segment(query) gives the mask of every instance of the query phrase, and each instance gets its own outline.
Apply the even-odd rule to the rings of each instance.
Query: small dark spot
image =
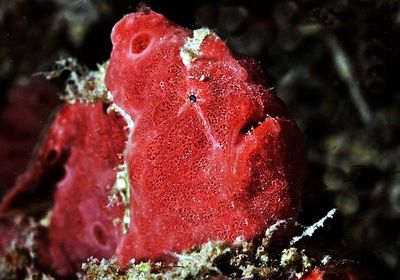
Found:
[[[192,103],[196,103],[197,99],[198,98],[194,95],[191,95],[190,94],[189,99]]]
[[[46,161],[51,164],[55,162],[58,156],[58,154],[56,150],[52,149],[53,150],[50,150],[46,157]]]
[[[102,109],[104,114],[107,115],[107,112],[110,105],[109,103],[103,103],[102,105]]]
[[[54,170],[52,175],[55,181],[58,182],[62,181],[65,178],[66,174],[66,170],[65,168],[61,166],[57,166]]]
[[[254,120],[250,120],[245,124],[239,132],[239,134],[246,134],[250,132],[256,128],[261,124],[261,121]]]
[[[98,242],[99,244],[104,246],[105,245],[107,244],[107,237],[105,232],[103,228],[103,227],[98,224],[95,224],[93,228],[93,233],[95,238]]]

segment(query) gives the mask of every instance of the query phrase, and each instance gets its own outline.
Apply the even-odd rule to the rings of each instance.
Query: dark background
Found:
[[[333,1],[302,0],[292,1],[164,1],[146,1],[153,10],[163,14],[175,22],[189,28],[208,26],[214,29],[236,52],[255,57],[261,64],[266,74],[267,82],[288,105],[303,132],[309,155],[309,173],[305,184],[300,224],[313,224],[335,206],[339,211],[325,228],[303,242],[303,246],[316,254],[329,254],[339,259],[351,259],[363,266],[377,279],[400,279],[400,119],[400,6],[398,1],[347,1],[343,0]],[[112,27],[123,15],[136,10],[138,1],[84,0],[0,0],[0,117],[9,102],[7,93],[17,82],[38,72],[50,70],[57,58],[70,56],[77,57],[79,62],[95,70],[97,63],[107,61],[111,50],[110,33]]]

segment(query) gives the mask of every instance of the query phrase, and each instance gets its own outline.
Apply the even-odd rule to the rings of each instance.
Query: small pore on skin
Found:
[[[131,48],[130,50],[132,54],[139,54],[143,52],[147,49],[150,44],[152,39],[150,35],[146,33],[142,33],[134,37],[131,41]]]
[[[187,39],[185,43],[181,48],[180,51],[180,55],[182,59],[182,61],[185,66],[189,66],[191,62],[192,62],[202,55],[201,50],[200,52],[200,47],[204,40],[207,36],[211,35],[218,36],[213,31],[208,28],[204,27],[193,31],[193,37]]]

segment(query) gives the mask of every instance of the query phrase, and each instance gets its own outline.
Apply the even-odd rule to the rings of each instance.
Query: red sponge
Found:
[[[112,34],[113,48],[106,80],[107,85],[114,97],[114,102],[130,115],[136,127],[127,149],[127,164],[131,189],[131,218],[130,227],[119,246],[118,257],[123,264],[132,259],[166,259],[167,252],[180,251],[210,240],[224,240],[232,243],[239,236],[249,239],[259,236],[270,225],[278,220],[295,217],[299,209],[300,186],[305,170],[303,145],[297,127],[280,100],[270,92],[261,79],[262,75],[258,67],[252,60],[239,58],[232,54],[224,42],[211,31],[204,28],[193,32],[177,26],[155,12],[144,11],[126,16],[115,26]]]
[[[263,235],[266,228],[280,219],[294,218],[298,214],[302,179],[305,171],[304,150],[298,129],[281,101],[270,92],[256,63],[252,59],[239,58],[232,54],[224,42],[211,31],[205,28],[193,32],[175,25],[159,14],[146,10],[126,16],[115,26],[112,34],[113,48],[105,82],[113,97],[108,100],[115,109],[107,114],[101,103],[91,104],[66,104],[59,113],[44,139],[32,164],[0,207],[2,213],[15,209],[22,209],[21,201],[39,199],[43,193],[54,193],[53,214],[47,231],[48,241],[44,246],[42,262],[52,267],[58,275],[68,275],[78,270],[81,262],[90,256],[107,257],[117,254],[120,263],[125,264],[133,258],[140,260],[168,260],[171,252],[178,252],[211,240],[223,240],[232,244],[238,236],[249,240]],[[108,200],[119,173],[117,168],[121,163],[125,166],[130,188],[130,197],[126,194],[130,216],[124,216],[129,227],[127,234],[122,234],[120,224],[114,225],[115,218],[121,219],[126,209],[121,206],[107,207]]]

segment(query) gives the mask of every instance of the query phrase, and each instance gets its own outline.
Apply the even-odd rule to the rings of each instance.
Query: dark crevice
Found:
[[[105,231],[101,225],[97,224],[95,224],[93,228],[93,233],[94,237],[99,244],[103,246],[107,245],[108,241],[107,235],[106,235]]]
[[[253,114],[253,116],[249,117],[247,121],[241,126],[241,130],[240,128],[236,141],[236,144],[238,144],[242,142],[242,140],[244,140],[246,135],[250,133],[255,129],[262,124],[263,121],[265,121],[265,117],[260,115],[256,116],[258,115]]]
[[[61,151],[59,154],[52,148],[45,158],[44,164],[38,168],[43,168],[43,170],[37,170],[33,171],[29,179],[24,184],[24,190],[12,198],[12,201],[8,208],[19,212],[27,213],[31,216],[38,219],[44,216],[51,208],[54,202],[54,194],[57,184],[64,179],[66,174],[65,165],[70,155],[70,151],[69,149]]]
[[[50,164],[54,163],[57,159],[58,155],[58,152],[56,150],[52,149],[51,149],[47,155],[46,157],[46,161]]]
[[[245,124],[239,132],[240,135],[243,135],[250,132],[258,127],[262,122],[258,121],[250,120]]]
[[[257,113],[254,112],[248,119],[244,125],[242,127],[239,132],[239,135],[245,135],[245,134],[250,132],[258,127],[268,119],[273,118],[288,118],[288,113],[286,109],[284,107],[283,103],[281,103],[274,101],[274,102],[270,104],[266,101],[263,105],[263,111],[261,114],[257,112]]]
[[[107,115],[108,113],[108,108],[109,108],[111,104],[107,103],[102,103],[102,109],[104,114]]]

